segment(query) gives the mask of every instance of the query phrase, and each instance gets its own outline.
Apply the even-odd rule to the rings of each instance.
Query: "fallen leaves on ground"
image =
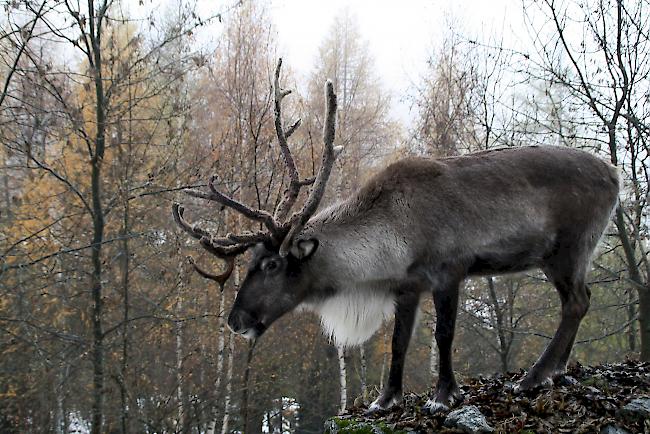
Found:
[[[628,360],[620,363],[606,364],[592,367],[575,364],[570,367],[566,375],[556,379],[555,384],[551,389],[538,389],[517,394],[512,393],[512,386],[523,376],[523,372],[468,379],[461,387],[464,400],[456,406],[476,405],[496,432],[531,433],[593,433],[610,424],[626,429],[632,433],[649,433],[650,424],[642,418],[625,417],[619,410],[634,398],[650,397],[650,363]],[[449,433],[460,432],[443,426],[447,412],[430,416],[424,408],[428,395],[406,394],[402,406],[370,416],[364,416],[365,406],[352,407],[342,418],[352,418],[358,421],[383,422],[396,430]]]

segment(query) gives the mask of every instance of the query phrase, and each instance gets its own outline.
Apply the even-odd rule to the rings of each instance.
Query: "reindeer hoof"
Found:
[[[430,399],[426,402],[423,408],[427,411],[432,415],[449,411],[454,406],[462,401],[461,393],[455,393],[447,398],[445,401],[441,401],[440,398]]]
[[[433,415],[440,413],[446,412],[449,410],[449,406],[431,399],[429,399],[425,404],[423,408],[430,414]]]
[[[371,415],[375,414],[384,410],[381,406],[376,403],[376,401],[372,403],[371,403],[368,408],[364,413],[366,414],[364,415]]]
[[[440,388],[433,399],[429,399],[424,406],[424,409],[433,415],[434,414],[445,412],[463,400],[462,395],[459,388],[454,384],[447,387]]]
[[[393,396],[389,398],[382,395],[374,401],[373,401],[365,412],[366,415],[374,414],[378,412],[385,411],[400,404],[402,400],[401,396]]]
[[[535,378],[534,376],[530,377],[528,375],[512,387],[513,394],[520,394],[523,392],[531,390],[538,388],[543,389],[551,389],[553,386],[553,379],[549,376],[544,377],[540,379]]]
[[[448,411],[452,407],[463,400],[462,394],[456,382],[452,380],[453,381],[444,381],[439,383],[436,388],[436,392],[434,398],[427,401],[423,408],[433,415],[439,413]]]

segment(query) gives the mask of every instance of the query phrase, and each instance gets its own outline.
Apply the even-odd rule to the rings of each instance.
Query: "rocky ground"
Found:
[[[631,361],[590,367],[579,365],[571,366],[566,375],[558,380],[552,389],[531,391],[516,395],[512,393],[511,386],[521,377],[522,373],[466,380],[462,387],[464,400],[449,412],[430,416],[423,408],[428,395],[407,394],[401,407],[368,417],[364,415],[365,406],[352,407],[346,414],[329,420],[326,424],[326,434],[356,433],[360,434],[387,433],[475,433],[486,432],[509,433],[598,433],[605,434],[650,433],[650,363]]]

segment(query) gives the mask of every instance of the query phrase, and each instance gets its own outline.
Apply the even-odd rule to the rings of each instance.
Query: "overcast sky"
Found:
[[[361,36],[367,41],[383,85],[393,94],[393,115],[406,123],[412,118],[408,111],[408,104],[400,99],[424,71],[427,59],[435,46],[440,43],[450,16],[461,25],[463,31],[476,37],[494,32],[512,34],[512,22],[521,28],[521,0],[403,0],[399,2],[384,0],[331,0],[327,1],[309,0],[271,0],[270,5],[272,17],[278,32],[281,53],[293,70],[304,77],[318,60],[318,47],[325,38],[335,16],[347,6],[358,22]]]
[[[356,18],[362,39],[367,42],[383,86],[392,95],[392,115],[408,125],[413,117],[404,97],[423,74],[426,67],[426,61],[448,31],[450,21],[455,22],[455,29],[474,39],[485,40],[489,34],[503,36],[505,45],[514,46],[523,28],[522,0],[404,0],[400,2],[383,0],[264,0],[267,4],[279,41],[279,54],[303,83],[318,61],[318,48],[326,37],[335,17],[347,7],[351,15]],[[237,0],[199,0],[199,10],[207,16],[216,12],[230,9]],[[198,33],[214,43],[218,40],[220,27],[227,23],[228,16],[226,12],[223,24],[216,24]],[[144,3],[144,9],[159,8],[154,0]],[[166,0],[173,8],[174,0]],[[138,10],[137,3],[133,0],[132,5]]]

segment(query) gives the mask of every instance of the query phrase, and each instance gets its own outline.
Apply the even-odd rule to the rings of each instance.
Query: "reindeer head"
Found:
[[[189,195],[218,203],[240,213],[244,216],[263,225],[265,230],[236,234],[230,233],[220,238],[199,227],[188,223],[184,218],[184,208],[175,202],[172,208],[174,219],[181,228],[198,240],[204,248],[227,263],[226,269],[222,274],[214,275],[205,271],[192,261],[195,268],[202,276],[217,281],[222,288],[234,269],[235,257],[254,247],[251,261],[229,316],[228,324],[234,332],[249,338],[255,338],[262,334],[271,323],[300,304],[310,292],[312,283],[302,271],[318,248],[318,239],[302,239],[298,237],[303,227],[316,210],[321,200],[338,151],[333,145],[337,102],[332,83],[328,81],[325,88],[326,98],[326,108],[323,138],[324,142],[321,165],[315,178],[301,179],[287,141],[300,124],[300,118],[285,130],[281,114],[281,101],[292,91],[280,89],[279,81],[282,59],[279,59],[275,72],[274,83],[274,102],[275,128],[280,148],[290,179],[289,185],[273,214],[261,209],[254,209],[218,191],[215,185],[216,176],[212,176],[208,182],[209,192],[194,190],[185,190]],[[288,217],[299,195],[301,187],[312,186],[307,199],[300,210]]]

